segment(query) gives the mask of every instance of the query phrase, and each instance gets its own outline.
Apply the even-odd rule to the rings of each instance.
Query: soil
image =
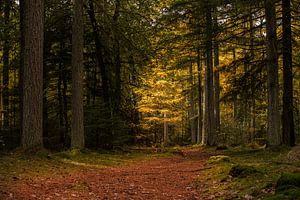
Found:
[[[9,184],[4,190],[0,191],[0,199],[29,200],[39,199],[50,200],[71,200],[75,199],[86,200],[111,200],[115,199],[134,200],[171,200],[182,199],[186,200],[203,199],[211,199],[213,197],[205,196],[203,191],[209,189],[197,181],[198,178],[206,167],[205,163],[210,155],[198,150],[187,150],[180,155],[167,158],[160,158],[149,160],[138,161],[128,164],[101,169],[84,167],[79,171],[68,174],[52,175],[48,175],[23,179],[16,179],[13,184]]]

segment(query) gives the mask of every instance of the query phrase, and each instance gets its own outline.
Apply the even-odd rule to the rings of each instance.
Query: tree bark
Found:
[[[212,19],[212,8],[209,1],[206,1],[206,6],[207,4],[206,11],[206,45],[205,43],[206,49],[206,73],[205,88],[206,92],[205,99],[206,97],[205,104],[205,110],[206,114],[205,121],[205,129],[207,136],[207,143],[210,147],[216,144],[216,135],[215,120],[215,116],[214,112],[215,110],[214,95],[213,66],[212,45],[213,34]]]
[[[220,134],[220,86],[219,69],[219,45],[217,41],[215,41],[214,44],[214,69],[215,67],[214,74],[214,79],[215,83],[214,87],[215,91],[215,117],[216,129],[216,133],[217,135]]]
[[[253,74],[251,77],[250,83],[251,81],[251,99],[250,112],[251,116],[250,129],[250,142],[253,142],[256,130],[256,106],[255,87],[255,82]],[[252,14],[252,6],[250,6],[249,17],[250,17],[249,21],[250,19],[250,59],[254,59],[254,37],[255,32],[254,27],[254,22]],[[254,70],[254,67],[256,66],[252,66],[252,70]]]
[[[278,65],[277,44],[276,23],[275,0],[265,0],[266,27],[266,49],[267,57],[266,55],[267,69],[267,74],[268,78],[267,82],[268,94],[268,113],[267,134],[268,146],[277,146],[281,144],[280,127],[279,101],[279,97],[278,92],[279,92],[278,73]]]
[[[71,148],[84,148],[84,124],[83,117],[84,119],[83,108],[83,49],[84,45],[83,30],[83,0],[74,0],[74,10],[72,32],[72,106],[71,139]]]
[[[236,122],[237,122],[238,116],[237,101],[237,94],[234,94],[233,97],[233,117],[235,121]],[[233,49],[233,61],[236,62],[236,51],[237,50]],[[236,67],[234,70],[234,75],[236,75]]]
[[[167,117],[167,113],[164,113],[164,145],[167,145],[168,143],[168,126]]]
[[[59,64],[59,74],[57,82],[57,91],[58,107],[59,129],[60,127],[60,142],[65,145],[66,133],[64,125],[64,112],[63,95],[62,89],[63,79],[63,61],[61,60]],[[60,43],[60,51],[61,57],[64,47],[64,43],[62,40]]]
[[[66,138],[69,130],[69,126],[68,109],[68,99],[67,92],[68,88],[67,73],[67,69],[64,68],[62,74],[63,72],[63,80],[62,78],[63,86],[62,94],[63,106],[63,110],[64,126],[64,140],[63,142],[65,146],[67,145],[66,142]]]
[[[191,142],[192,144],[196,143],[196,129],[195,107],[194,90],[193,73],[193,66],[191,61],[189,68],[189,83],[191,88],[190,93],[190,106],[189,119],[191,131]]]
[[[20,46],[20,56],[19,65],[20,63],[19,72],[19,81],[18,85],[19,93],[19,114],[20,118],[19,121],[20,135],[24,134],[23,133],[22,127],[23,125],[23,85],[24,63],[24,47],[25,43],[24,38],[24,1],[20,1],[19,3],[20,3],[19,9],[20,15],[19,20],[20,18],[20,36],[19,40]]]
[[[3,56],[3,91],[2,95],[3,103],[3,109],[4,113],[3,120],[3,128],[8,130],[9,126],[9,77],[9,68],[10,62],[9,64],[10,46],[10,16],[11,4],[11,0],[5,0],[4,11],[4,37]]]
[[[293,85],[292,62],[292,41],[291,18],[291,0],[282,0],[283,19],[282,23],[283,33],[283,42],[282,46],[283,58],[283,103],[282,124],[283,144],[290,146],[294,146],[295,144],[294,118],[293,111]]]
[[[23,106],[22,121],[23,119],[22,128],[22,148],[27,149],[37,147],[41,147],[43,143],[42,140],[43,124],[42,120],[43,116],[43,38],[44,31],[43,27],[44,5],[43,0],[28,0],[23,2],[24,8],[24,26],[23,30],[24,44],[23,54],[24,52],[23,75]]]
[[[120,43],[119,34],[120,34],[118,29],[119,25],[120,4],[120,0],[116,0],[115,12],[113,17],[113,21],[114,39],[114,50],[115,58],[114,56],[115,68],[115,87],[114,98],[115,96],[114,103],[114,110],[117,114],[119,112],[121,101],[122,96],[121,93],[121,67]]]
[[[197,143],[200,143],[200,137],[202,136],[203,120],[203,116],[202,95],[203,97],[202,92],[202,69],[200,55],[200,50],[201,49],[197,48],[197,63],[198,81],[198,120],[197,137]]]

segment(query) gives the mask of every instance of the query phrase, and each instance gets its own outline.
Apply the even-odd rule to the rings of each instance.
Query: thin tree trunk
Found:
[[[164,113],[164,145],[167,145],[168,143],[168,126],[167,117],[167,113]]]
[[[216,129],[216,133],[217,135],[220,134],[220,86],[219,69],[219,45],[217,41],[215,41],[214,44],[214,68],[215,66],[214,75],[214,79],[215,83],[214,87],[215,91],[215,117]]]
[[[236,123],[237,121],[238,116],[237,101],[237,96],[235,93],[233,96],[233,117],[235,121]],[[234,48],[233,50],[233,60],[235,63],[236,59],[236,52]],[[236,73],[236,69],[234,69],[234,76]]]
[[[194,90],[193,75],[193,66],[191,61],[189,68],[189,83],[191,88],[190,95],[190,106],[189,119],[191,131],[191,142],[192,144],[196,143],[196,131],[195,108]]]
[[[120,34],[118,29],[119,25],[119,21],[120,5],[120,0],[116,0],[115,12],[113,17],[113,21],[114,39],[114,47],[115,53],[114,51],[115,56],[114,60],[115,64],[115,88],[114,97],[115,95],[114,104],[114,111],[118,113],[120,108],[121,98],[121,62],[120,47],[119,34]]]
[[[295,144],[294,118],[293,109],[293,85],[292,62],[292,41],[291,18],[291,0],[282,0],[283,20],[282,24],[283,30],[283,46],[282,44],[283,50],[283,107],[282,120],[282,124],[283,144],[290,146],[294,146]]]
[[[48,137],[48,101],[47,96],[48,78],[47,74],[48,74],[45,62],[43,65],[44,69],[43,67],[43,138]],[[45,49],[44,50],[45,52]]]
[[[23,27],[24,33],[23,32],[24,40],[24,47],[23,51],[24,55],[23,72],[23,108],[22,121],[23,119],[22,128],[22,148],[27,149],[42,146],[43,119],[43,37],[44,31],[43,27],[44,5],[43,0],[28,0],[23,2],[24,8],[24,29]]]
[[[5,0],[4,15],[4,38],[3,57],[3,90],[2,94],[4,115],[3,128],[8,130],[9,126],[9,77],[9,68],[10,62],[9,64],[10,46],[10,16],[11,4],[11,0]]]
[[[74,0],[74,9],[72,33],[72,106],[71,139],[71,148],[84,148],[84,139],[83,104],[83,48],[84,44],[83,31],[83,0]]]
[[[256,130],[256,108],[255,89],[255,83],[253,75],[251,77],[250,83],[251,81],[251,99],[250,112],[251,116],[250,129],[250,142],[253,142]],[[254,59],[254,21],[252,15],[252,6],[250,6],[250,45],[250,58],[251,60]],[[254,66],[252,66],[252,70],[254,70]]]
[[[200,54],[200,50],[201,49],[197,48],[197,63],[198,81],[198,120],[197,137],[197,143],[201,143],[200,138],[202,136],[203,120],[203,116],[202,95],[202,72],[201,72],[202,70]]]
[[[63,66],[62,59],[59,64],[59,75],[57,85],[57,94],[59,110],[58,115],[59,120],[60,136],[60,142],[63,144],[65,144],[65,130],[64,125],[63,102],[63,94],[62,90],[63,76]],[[62,57],[63,47],[64,45],[62,41],[60,43],[60,52]]]
[[[62,63],[59,63],[59,75],[57,83],[57,94],[59,111],[58,113],[59,123],[59,127],[62,128],[64,123],[63,122],[63,102],[62,98],[63,100],[62,93]]]
[[[24,1],[20,1],[19,11],[20,13],[20,36],[19,40],[20,44],[20,56],[19,65],[20,63],[19,70],[19,81],[18,85],[19,89],[19,117],[20,115],[19,123],[19,127],[21,135],[23,134],[22,125],[23,127],[23,85],[24,63],[24,52],[25,46],[24,48],[25,43],[24,34]]]
[[[273,146],[277,146],[281,144],[280,127],[279,101],[279,97],[278,93],[279,91],[278,76],[278,65],[277,44],[276,23],[275,0],[265,0],[266,27],[266,34],[267,42],[266,40],[267,54],[267,69],[268,79],[267,83],[268,93],[268,116],[267,133],[268,145]]]
[[[68,101],[67,92],[68,88],[67,77],[67,70],[64,68],[62,72],[63,74],[62,82],[63,82],[62,98],[63,102],[63,110],[64,126],[64,139],[63,143],[66,147],[66,137],[68,133],[69,127],[68,109]]]
[[[216,134],[215,121],[215,117],[214,110],[215,112],[214,104],[215,106],[214,99],[214,95],[213,66],[212,45],[213,34],[212,21],[212,9],[209,1],[206,1],[206,6],[207,4],[206,11],[206,57],[207,61],[206,72],[206,84],[205,82],[206,88],[205,87],[206,92],[205,109],[206,113],[205,122],[205,128],[207,136],[207,144],[211,146],[215,145],[216,143]]]

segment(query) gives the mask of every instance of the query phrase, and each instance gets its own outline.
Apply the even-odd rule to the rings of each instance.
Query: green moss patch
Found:
[[[283,173],[277,182],[276,189],[276,191],[280,191],[285,190],[291,188],[298,188],[300,191],[300,173]]]
[[[233,166],[229,172],[229,175],[235,178],[239,177],[243,178],[241,177],[247,177],[247,176],[259,173],[259,171],[255,168],[253,166],[241,165],[238,164],[238,165]]]
[[[222,155],[219,155],[215,156],[211,156],[208,161],[208,163],[215,163],[226,162],[230,162],[230,157],[228,156]]]

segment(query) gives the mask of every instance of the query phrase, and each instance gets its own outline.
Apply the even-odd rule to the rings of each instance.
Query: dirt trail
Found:
[[[15,184],[10,186],[4,193],[0,194],[0,199],[26,199],[65,200],[69,199],[92,200],[106,200],[118,199],[131,200],[169,200],[182,199],[186,200],[201,199],[210,199],[204,196],[200,193],[206,188],[201,188],[201,184],[197,181],[197,176],[201,176],[201,173],[205,168],[204,164],[209,155],[200,151],[192,150],[183,152],[184,156],[180,156],[135,162],[130,164],[103,169],[84,169],[77,173],[65,175],[49,177],[37,177],[30,179],[15,181]]]

